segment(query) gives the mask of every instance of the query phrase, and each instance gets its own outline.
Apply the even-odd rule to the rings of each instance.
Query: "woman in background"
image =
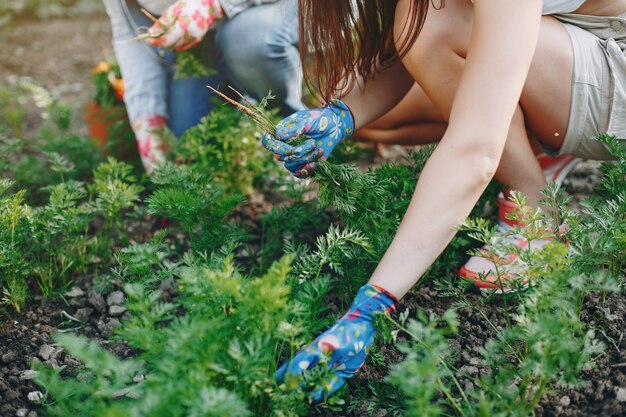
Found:
[[[213,107],[209,99],[212,94],[206,87],[223,85],[226,80],[252,99],[261,100],[271,90],[276,97],[275,105],[286,115],[305,108],[301,100],[302,79],[298,48],[297,0],[126,0],[103,0],[111,22],[114,50],[125,84],[124,99],[144,167],[149,174],[165,157],[163,136],[168,129],[176,136],[198,123]],[[192,47],[210,68],[217,70],[215,75],[196,78],[175,79],[176,51],[185,51]],[[141,9],[158,18],[154,23]]]

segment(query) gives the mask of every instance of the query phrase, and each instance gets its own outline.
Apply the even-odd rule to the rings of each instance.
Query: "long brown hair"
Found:
[[[415,41],[424,23],[431,0],[412,0],[410,12],[404,25],[397,49],[393,37],[394,17],[398,0],[299,0],[300,55],[304,64],[305,79],[308,87],[326,101],[338,95],[347,88],[351,87],[357,74],[366,79],[374,75],[376,68],[390,64],[404,55]],[[441,0],[441,8],[445,0]]]

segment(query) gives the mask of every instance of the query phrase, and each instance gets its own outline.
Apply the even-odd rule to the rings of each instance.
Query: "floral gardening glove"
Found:
[[[223,18],[223,12],[218,0],[179,0],[167,9],[155,23],[148,29],[147,36],[148,42],[152,45],[158,47],[170,48],[178,51],[186,50],[198,44],[203,38],[214,21]]]
[[[320,335],[313,343],[296,354],[291,361],[285,362],[278,370],[276,375],[279,380],[285,379],[286,374],[297,375],[319,363],[324,365],[334,373],[326,382],[322,387],[311,393],[313,400],[319,402],[331,395],[343,385],[346,379],[350,378],[362,367],[369,347],[373,344],[375,331],[373,321],[376,314],[394,311],[397,301],[394,296],[377,286],[369,284],[361,287],[348,312],[333,326]]]
[[[335,99],[320,108],[299,111],[284,119],[276,125],[276,137],[266,134],[262,142],[266,149],[274,153],[277,159],[285,162],[285,167],[296,177],[305,178],[311,175],[316,169],[315,161],[320,158],[327,159],[336,146],[345,138],[349,138],[353,134],[354,128],[354,119],[349,109],[341,100]],[[289,145],[287,141],[302,136],[307,139],[302,145]]]
[[[167,127],[165,118],[159,115],[145,115],[138,118],[132,125],[142,163],[147,173],[151,174],[157,165],[165,161],[166,147],[163,137],[169,129]]]

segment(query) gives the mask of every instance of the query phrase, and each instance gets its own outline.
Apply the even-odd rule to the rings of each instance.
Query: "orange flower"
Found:
[[[111,68],[110,64],[106,61],[101,61],[101,62],[91,69],[91,72],[95,74],[107,72],[111,70]]]
[[[119,100],[123,100],[123,97],[125,88],[123,79],[115,77],[115,76],[112,72],[108,74],[108,80],[112,88],[113,88],[115,97]]]

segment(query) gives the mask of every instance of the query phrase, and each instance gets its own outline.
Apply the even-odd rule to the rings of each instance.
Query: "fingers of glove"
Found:
[[[181,42],[174,46],[171,48],[178,52],[184,51],[192,48],[199,44],[200,40],[202,39],[193,39],[195,40],[190,40],[186,42]]]
[[[280,366],[275,375],[277,380],[283,380],[287,374],[294,375],[298,375],[316,365],[322,357],[322,353],[315,350],[311,350],[311,345],[309,347],[300,351],[290,360],[286,361]]]
[[[177,51],[182,51],[191,48],[199,43],[208,29],[204,22],[201,26],[198,25],[198,19],[203,21],[196,10],[194,16],[189,17],[190,10],[183,10],[178,3],[175,3],[156,21],[148,31],[149,38],[148,42],[154,46],[169,48],[173,49]]]
[[[199,39],[186,31],[181,27],[177,21],[176,23],[170,32],[168,32],[165,36],[164,46],[172,49],[178,51],[182,51],[190,48],[198,43],[200,39]]]
[[[279,155],[278,161],[299,161],[302,163],[310,162],[319,159],[319,154],[316,150],[316,145],[314,140],[310,139],[299,145],[293,146],[293,153],[285,155]]]
[[[310,396],[315,403],[318,403],[323,401],[332,395],[345,384],[346,381],[350,378],[363,366],[365,359],[365,354],[363,351],[361,354],[353,356],[344,364],[338,364],[335,362],[329,365],[333,367],[334,372],[332,376],[327,380],[322,383],[322,388],[311,392]]]
[[[164,22],[161,26],[156,24],[148,30],[149,37],[147,41],[153,46],[167,48],[175,48],[181,41],[183,35],[176,25],[168,25]]]
[[[310,396],[314,403],[320,403],[325,400],[332,395],[345,384],[346,380],[353,375],[347,375],[341,371],[337,371],[325,381],[322,383],[322,387],[310,393]]]
[[[304,156],[296,159],[296,158],[285,161],[284,165],[286,169],[287,169],[293,173],[298,172],[308,164],[314,163],[321,157],[319,153],[315,150]],[[310,166],[307,168],[311,168]]]
[[[364,349],[354,354],[350,354],[341,358],[336,358],[344,363],[333,362],[333,366],[337,369],[337,373],[341,373],[344,379],[352,377],[359,369],[363,366],[366,359],[366,353]]]
[[[300,165],[292,168],[291,169],[287,168],[295,177],[302,179],[308,178],[316,171],[317,167],[317,162],[311,162],[304,165]]]
[[[299,152],[309,153],[303,151],[307,149],[312,149],[311,146],[314,147],[314,143],[310,144],[306,143],[306,148],[303,143],[303,145],[293,146],[275,138],[271,135],[266,133],[262,139],[262,144],[266,149],[275,154],[280,156],[277,158],[292,156],[296,153],[296,148],[301,148]]]
[[[295,113],[280,121],[276,126],[275,132],[277,137],[283,140],[286,140],[298,137],[309,132],[310,128],[310,123],[312,110],[303,110]]]

